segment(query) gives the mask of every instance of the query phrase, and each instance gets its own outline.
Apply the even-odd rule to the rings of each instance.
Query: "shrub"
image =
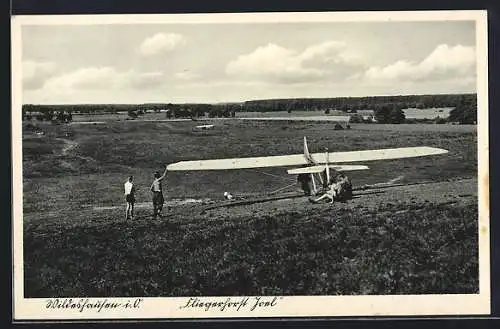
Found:
[[[354,114],[352,115],[351,115],[349,119],[349,123],[363,123],[363,116],[359,114]]]

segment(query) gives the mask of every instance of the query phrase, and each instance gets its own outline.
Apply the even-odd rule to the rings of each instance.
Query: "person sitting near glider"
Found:
[[[129,213],[132,220],[134,217],[135,192],[135,187],[133,183],[133,176],[129,176],[128,180],[127,180],[124,185],[126,204],[127,202],[126,209],[126,221],[129,217]]]
[[[315,203],[327,198],[330,199],[330,204],[337,200],[345,200],[352,196],[352,185],[348,177],[341,173],[337,174],[330,182],[328,188],[322,196],[316,199],[310,200]]]
[[[160,176],[159,172],[155,172],[154,176],[154,180],[150,188],[150,189],[153,194],[152,200],[153,202],[153,219],[156,219],[157,216],[161,216],[161,214],[163,207],[164,203],[164,199],[162,187],[162,181],[165,177],[167,173],[167,168],[165,168],[164,174]]]
[[[338,176],[337,174],[337,185],[338,183],[337,192],[337,199],[341,201],[344,201],[352,198],[352,184],[350,180],[347,176],[340,172]]]
[[[314,199],[310,199],[311,202],[316,203],[327,198],[330,199],[330,203],[334,204],[333,203],[336,197],[337,193],[336,183],[332,183],[331,185],[330,183],[328,190],[326,190],[324,194],[318,198]]]

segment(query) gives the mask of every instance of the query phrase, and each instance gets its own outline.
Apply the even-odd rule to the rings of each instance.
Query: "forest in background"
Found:
[[[149,112],[166,112],[166,118],[235,117],[236,112],[283,112],[291,113],[295,111],[321,111],[328,115],[333,111],[339,111],[352,114],[362,111],[373,111],[377,123],[406,123],[403,109],[453,108],[448,119],[441,118],[439,123],[454,122],[465,124],[475,124],[477,113],[477,94],[443,94],[441,95],[372,96],[365,97],[308,98],[254,100],[237,103],[224,103],[212,104],[186,103],[182,104],[166,103],[122,104],[75,104],[53,105],[24,104],[22,108],[23,112],[23,120],[58,121],[71,121],[74,114],[105,114],[128,113],[129,117],[134,118]],[[359,122],[359,116],[353,115],[353,122]]]

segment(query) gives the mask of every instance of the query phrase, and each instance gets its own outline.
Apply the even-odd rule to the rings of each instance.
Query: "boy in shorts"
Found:
[[[165,177],[167,172],[167,168],[165,168],[164,174],[160,176],[159,172],[155,172],[154,176],[154,180],[150,188],[150,189],[153,194],[152,200],[153,202],[153,219],[156,219],[157,216],[160,216],[163,208],[164,200],[162,186],[162,181]]]
[[[127,180],[124,185],[126,204],[127,202],[126,211],[126,221],[129,217],[129,212],[130,214],[130,218],[133,219],[134,215],[135,194],[135,187],[133,183],[133,176],[129,176],[128,180]]]

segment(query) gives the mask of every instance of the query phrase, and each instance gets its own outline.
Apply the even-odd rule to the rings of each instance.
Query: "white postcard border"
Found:
[[[181,318],[272,317],[387,316],[484,315],[490,314],[490,238],[489,225],[488,90],[487,29],[486,11],[472,11],[367,12],[307,13],[182,14],[168,15],[77,15],[55,16],[18,16],[12,18],[12,83],[13,89],[12,129],[13,197],[12,217],[13,231],[13,302],[13,316],[15,320],[55,320]],[[22,175],[22,160],[21,107],[22,103],[21,70],[21,31],[23,25],[115,24],[163,24],[242,23],[315,22],[358,22],[387,21],[421,21],[476,20],[477,84],[478,106],[478,169],[479,223],[479,254],[480,294],[460,295],[406,295],[384,296],[290,296],[276,299],[272,296],[257,296],[263,301],[274,305],[250,310],[256,300],[256,296],[249,296],[244,308],[228,307],[226,301],[237,302],[243,297],[200,297],[198,302],[218,302],[226,306],[223,311],[216,307],[181,307],[188,303],[190,297],[162,298],[114,298],[59,298],[57,303],[52,299],[24,298],[23,264]],[[131,305],[137,302],[137,307],[124,308],[123,305]],[[122,307],[110,307],[113,303]]]

